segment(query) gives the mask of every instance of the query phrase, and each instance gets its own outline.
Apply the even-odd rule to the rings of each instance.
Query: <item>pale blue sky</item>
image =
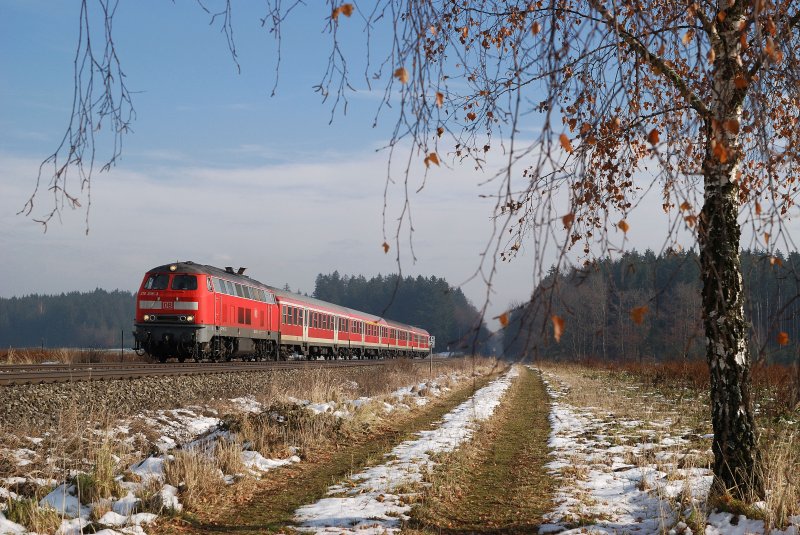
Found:
[[[145,269],[180,258],[218,265],[248,265],[251,276],[268,283],[312,292],[316,273],[373,274],[397,271],[394,252],[383,254],[382,213],[388,154],[374,150],[385,144],[396,117],[391,109],[373,129],[379,98],[367,89],[363,64],[365,36],[357,16],[342,21],[339,36],[352,63],[354,87],[346,117],[339,112],[329,126],[331,109],[313,89],[323,75],[331,38],[325,30],[327,7],[308,7],[292,16],[284,29],[282,66],[276,97],[270,97],[275,75],[276,41],[260,25],[263,8],[257,2],[235,3],[234,33],[242,72],[238,75],[223,36],[194,1],[121,0],[115,18],[114,39],[137,114],[132,133],[125,137],[122,157],[112,172],[95,175],[88,236],[84,236],[84,212],[68,210],[44,235],[36,224],[16,214],[31,193],[38,163],[55,149],[67,124],[72,100],[72,65],[78,28],[79,1],[1,0],[0,5],[0,183],[0,244],[5,256],[0,266],[0,296],[108,288],[135,289]],[[488,177],[472,168],[433,170],[425,190],[413,198],[415,265],[405,250],[402,259],[404,273],[444,276],[454,285],[469,279],[491,234],[492,200],[480,199],[477,185]],[[524,259],[503,270],[489,311],[496,316],[512,301],[526,300],[532,287],[532,268]],[[399,185],[390,188],[388,235],[392,238],[403,197]],[[463,286],[468,296],[480,307],[486,294],[482,282],[476,281]],[[37,199],[37,211],[50,207],[48,197]],[[421,161],[411,180],[420,180],[424,167]],[[382,92],[386,79],[376,81],[374,88]]]

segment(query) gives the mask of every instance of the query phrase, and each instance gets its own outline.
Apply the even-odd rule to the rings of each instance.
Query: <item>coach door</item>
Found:
[[[341,318],[338,316],[333,315],[333,343],[338,345],[339,323],[340,325]]]
[[[306,341],[308,340],[309,314],[309,310],[307,308],[303,308],[303,340]]]

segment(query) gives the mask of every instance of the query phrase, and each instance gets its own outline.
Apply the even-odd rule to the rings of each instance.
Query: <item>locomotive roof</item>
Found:
[[[150,269],[147,273],[170,272],[170,267],[174,265],[176,272],[202,274],[208,274],[233,280],[239,280],[243,283],[257,285],[272,292],[278,297],[283,297],[326,308],[344,314],[360,316],[375,323],[382,323],[397,328],[421,331],[428,333],[425,329],[384,318],[358,310],[345,307],[311,297],[301,295],[267,285],[245,275],[208,265],[198,264],[191,261],[184,261],[167,264]]]

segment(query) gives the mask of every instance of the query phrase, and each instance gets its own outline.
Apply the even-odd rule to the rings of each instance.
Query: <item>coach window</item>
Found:
[[[198,285],[197,281],[197,277],[194,275],[175,275],[172,280],[171,289],[176,290],[197,290]]]
[[[169,282],[169,274],[156,274],[154,275],[150,275],[145,283],[144,288],[148,290],[162,290],[167,289]]]

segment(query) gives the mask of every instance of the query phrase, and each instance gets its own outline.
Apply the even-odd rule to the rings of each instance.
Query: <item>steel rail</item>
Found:
[[[187,375],[201,375],[266,371],[296,369],[354,367],[381,365],[389,361],[381,360],[345,360],[341,361],[272,361],[252,363],[235,362],[217,363],[128,364],[110,364],[62,365],[15,365],[13,370],[9,370],[10,366],[5,366],[0,369],[0,385],[48,384],[53,383],[108,380]]]

